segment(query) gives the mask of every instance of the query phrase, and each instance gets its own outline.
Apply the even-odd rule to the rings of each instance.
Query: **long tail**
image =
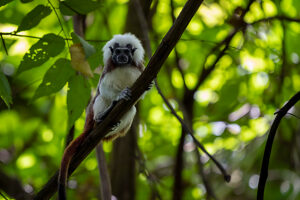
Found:
[[[80,136],[71,142],[65,150],[63,156],[61,163],[60,171],[58,181],[58,199],[61,200],[66,200],[66,191],[65,187],[67,184],[68,173],[69,167],[70,162],[72,158],[80,144],[84,141],[87,135],[88,131],[84,131]]]
[[[72,158],[76,152],[78,147],[80,146],[89,134],[90,132],[93,128],[94,124],[93,115],[92,104],[90,104],[87,109],[87,113],[84,130],[83,133],[70,143],[65,150],[62,158],[60,170],[58,180],[58,199],[61,200],[66,200],[66,188],[68,175],[69,165]]]

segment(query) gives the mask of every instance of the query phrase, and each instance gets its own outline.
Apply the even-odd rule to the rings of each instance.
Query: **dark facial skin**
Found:
[[[127,44],[126,46],[120,46],[119,43],[115,43],[112,48],[111,46],[110,48],[112,55],[112,61],[115,65],[120,66],[127,65],[132,63],[134,53],[136,49],[137,48],[133,48],[131,44]]]

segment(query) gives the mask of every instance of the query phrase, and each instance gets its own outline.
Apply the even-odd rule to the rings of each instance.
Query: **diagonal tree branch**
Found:
[[[279,126],[281,120],[295,104],[299,101],[300,101],[300,92],[298,92],[278,111],[274,114],[278,114],[272,124],[267,141],[265,148],[262,165],[259,179],[257,195],[257,200],[263,200],[264,198],[264,191],[266,182],[268,175],[268,169],[270,157],[272,149],[272,146],[277,129]]]
[[[179,16],[171,28],[162,40],[158,48],[150,60],[145,70],[139,78],[132,87],[132,99],[126,102],[121,100],[113,109],[108,115],[106,119],[101,123],[96,126],[91,132],[88,138],[84,142],[78,149],[71,161],[69,171],[69,175],[71,175],[79,165],[96,146],[104,136],[108,133],[112,123],[113,124],[116,123],[134,104],[147,89],[151,83],[157,75],[161,68],[163,63],[167,58],[186,28],[188,24],[200,6],[203,0],[188,0],[181,12]],[[48,199],[56,192],[57,188],[58,170],[55,174],[35,197],[34,199]]]

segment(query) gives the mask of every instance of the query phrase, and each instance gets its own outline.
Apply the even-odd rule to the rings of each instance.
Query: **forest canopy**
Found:
[[[267,181],[264,190],[264,199],[278,200],[282,199],[295,200],[300,199],[300,109],[299,105],[300,73],[300,0],[215,0],[197,1],[201,5],[191,20],[183,19],[188,24],[182,35],[177,32],[169,33],[170,40],[163,39],[170,29],[175,27],[178,18],[186,3],[194,0],[118,0],[114,1],[96,0],[67,0],[63,1],[49,0],[0,0],[0,7],[0,199],[33,199],[43,191],[56,198],[56,188],[45,185],[58,170],[66,144],[81,134],[84,128],[87,106],[95,92],[104,66],[102,47],[116,34],[133,33],[140,39],[145,50],[145,67],[153,58],[157,49],[164,45],[173,49],[166,59],[154,57],[164,61],[156,77],[158,88],[154,85],[137,105],[137,114],[130,130],[125,137],[103,143],[111,184],[111,192],[115,199],[122,200],[166,199],[180,200],[199,199],[230,200],[251,200],[256,198],[265,149],[271,152]],[[69,199],[104,199],[95,151],[92,151],[82,162],[68,180],[67,195]],[[269,136],[276,133],[272,148],[266,145]],[[217,165],[198,145],[203,146],[223,168]],[[231,175],[230,183],[224,180],[224,172]]]

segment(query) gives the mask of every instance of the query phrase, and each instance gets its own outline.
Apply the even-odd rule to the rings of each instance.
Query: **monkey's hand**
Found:
[[[121,92],[118,96],[116,100],[114,100],[108,108],[103,112],[101,112],[97,114],[95,119],[96,123],[101,123],[107,116],[119,101],[123,100],[128,101],[131,99],[132,95],[131,88],[130,90],[127,86],[125,89],[121,91]]]

